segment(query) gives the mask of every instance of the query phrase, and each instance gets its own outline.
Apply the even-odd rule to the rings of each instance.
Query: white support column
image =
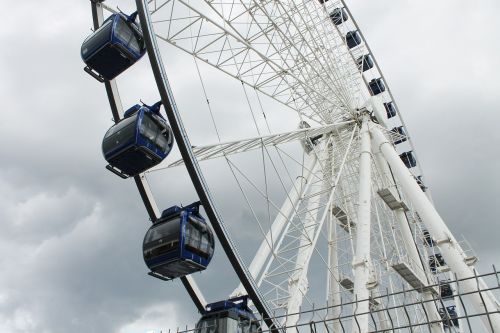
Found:
[[[425,275],[425,271],[415,244],[411,230],[404,212],[402,208],[394,210],[394,213],[402,235],[406,252],[411,260],[411,264],[416,266],[417,270],[417,273],[423,273],[421,277],[422,280],[428,283],[428,279]],[[437,321],[431,325],[431,333],[442,333],[444,330],[442,323],[438,322],[441,318],[434,302],[433,301],[433,297],[431,291],[425,291],[422,296],[424,300],[425,309],[431,321]],[[387,184],[391,186],[395,185],[391,175],[389,167],[374,142],[372,142],[372,149],[375,163]]]
[[[321,196],[317,195],[310,198],[307,203],[307,211],[306,215],[303,219],[302,232],[300,236],[300,240],[298,252],[295,264],[295,269],[288,281],[288,291],[290,295],[287,305],[287,312],[291,314],[287,319],[287,326],[294,326],[297,322],[299,317],[298,313],[304,297],[309,289],[307,275],[310,259],[314,249],[315,245],[314,241],[315,237],[315,233],[321,231],[317,231],[319,219],[319,208]],[[286,331],[296,332],[295,328]]]
[[[295,314],[300,311],[300,307],[309,288],[307,278],[310,261],[320,235],[322,231],[324,222],[329,220],[331,213],[330,207],[331,207],[335,189],[331,188],[329,193],[326,197],[326,206],[320,217],[320,205],[323,195],[314,195],[308,199],[306,215],[303,220],[303,229],[301,233],[299,247],[295,264],[295,269],[288,281],[288,287],[290,298],[288,299],[287,310],[291,315],[287,317],[287,326],[295,326],[299,319],[299,315]],[[331,145],[327,143],[320,157],[324,167],[317,171],[323,178],[323,182],[314,186],[309,193],[313,192],[322,193],[332,186],[332,156]],[[286,331],[296,332],[295,328]]]
[[[463,309],[464,311],[462,304],[458,295],[455,295],[453,298],[454,305],[456,306],[456,313],[458,318],[459,316],[458,322],[459,324],[457,329],[455,326],[456,333],[461,333],[465,332],[465,329],[467,326],[466,318],[459,318],[465,315]],[[455,277],[452,271],[448,272],[448,278],[451,282],[452,281],[456,278]],[[456,283],[450,283],[450,287],[453,288],[458,291],[458,284]]]
[[[288,221],[295,215],[298,204],[302,198],[305,190],[307,189],[306,185],[311,182],[311,178],[313,177],[313,171],[316,165],[317,159],[315,154],[306,155],[306,161],[304,169],[304,176],[297,178],[294,183],[274,221],[270,229],[267,233],[265,238],[262,242],[253,259],[249,267],[249,270],[253,278],[257,280],[257,279],[274,248]],[[241,282],[238,287],[232,292],[231,297],[247,294]]]
[[[260,276],[257,283],[259,287],[267,277],[269,271],[274,260],[277,259],[279,252],[288,233],[290,229],[296,227],[291,223],[287,223],[283,231],[275,244],[274,250],[269,257],[267,262],[260,274]],[[316,172],[319,167],[318,163],[316,163],[307,181],[307,183],[304,187],[302,194],[297,202],[296,207],[300,207],[305,199],[305,193],[308,193],[310,187],[313,182],[312,180],[313,176]],[[293,221],[299,212],[300,211],[294,210],[291,214],[288,219],[288,221]]]
[[[359,176],[359,189],[356,236],[356,251],[353,264],[354,270],[354,294],[357,300],[355,314],[352,325],[352,333],[364,333],[368,332],[370,315],[368,313],[370,309],[369,299],[370,295],[369,284],[372,279],[370,251],[371,213],[371,153],[370,134],[368,130],[369,117],[365,113],[359,136],[361,140],[360,149]]]
[[[372,311],[376,311],[376,313],[378,320],[378,324],[377,324],[380,330],[380,332],[394,332],[392,326],[391,320],[387,314],[387,310],[385,310],[383,305],[381,304],[376,304],[381,301],[380,300],[380,295],[379,288],[375,287],[372,292],[372,299],[376,301],[375,302],[371,302],[371,307]]]
[[[338,264],[337,224],[330,206],[328,217],[328,263],[329,271],[327,272],[328,276],[327,282],[328,280],[327,303],[328,307],[327,319],[329,320],[328,325],[332,332],[341,332],[340,322],[334,319],[339,317],[341,313],[340,303],[341,305],[340,288],[340,280]]]
[[[463,251],[438,213],[427,197],[418,185],[416,181],[408,169],[400,159],[393,146],[387,139],[378,126],[373,123],[370,127],[370,131],[374,139],[374,143],[382,153],[389,164],[395,176],[399,181],[405,193],[413,204],[427,229],[436,242],[446,263],[459,279],[475,277],[473,271],[465,262],[465,256]],[[487,310],[491,312],[499,310],[498,302],[488,292],[483,292],[481,297],[478,292],[476,281],[472,278],[461,282],[462,291],[471,293],[468,298],[478,312],[483,313]],[[490,314],[491,326],[488,320],[487,316],[482,316],[483,322],[489,332],[500,332],[500,314]],[[480,285],[484,285],[484,282],[480,281]]]
[[[333,202],[328,208],[327,224],[328,232],[328,260],[327,283],[327,291],[326,296],[328,309],[327,314],[328,326],[331,332],[341,332],[341,327],[340,322],[337,318],[341,315],[341,300],[340,277],[338,259],[338,249],[337,228],[337,224],[340,223],[334,216],[333,211]],[[335,157],[333,147],[333,143],[328,144],[328,159],[330,174],[330,179],[334,174],[338,174],[340,170],[334,168],[336,155]]]

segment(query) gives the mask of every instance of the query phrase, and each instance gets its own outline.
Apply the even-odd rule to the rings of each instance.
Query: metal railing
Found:
[[[387,292],[378,296],[369,298],[371,308],[368,314],[370,318],[370,328],[369,333],[390,332],[430,332],[432,325],[443,325],[444,332],[477,333],[490,331],[495,332],[491,326],[487,330],[483,322],[490,322],[492,314],[500,314],[500,304],[495,311],[475,311],[467,298],[473,294],[479,294],[481,298],[487,293],[500,294],[500,274],[493,265],[493,272],[480,275],[476,273],[472,277],[464,279],[451,279],[443,282],[452,287],[453,295],[442,297],[440,292],[440,283],[424,287],[436,290],[431,301],[408,296],[424,291],[417,289],[406,289],[403,285],[399,291],[391,293]],[[273,316],[273,322],[282,322],[282,331],[301,333],[351,333],[356,326],[358,317],[367,313],[356,313],[357,304],[367,300],[354,300],[344,301],[339,304],[317,307],[313,305],[311,309],[302,309],[297,313],[290,313]],[[441,320],[431,320],[424,306],[427,302],[433,302],[441,314]],[[471,279],[475,280],[479,291],[469,292],[462,290],[461,283]],[[170,333],[198,333],[196,328],[187,328],[167,331]],[[288,318],[299,314],[301,319],[295,325],[287,325]],[[202,333],[219,333],[219,329],[215,327],[205,327]],[[260,319],[261,333],[271,332],[265,326],[264,321]],[[488,283],[488,287],[481,285],[479,277]],[[337,316],[331,316],[336,312],[341,314]],[[242,333],[251,333],[242,329]]]

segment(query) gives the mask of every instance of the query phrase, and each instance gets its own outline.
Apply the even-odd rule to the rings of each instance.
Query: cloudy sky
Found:
[[[4,28],[0,30],[0,96],[4,103],[3,119],[0,123],[0,224],[0,332],[12,333],[25,332],[100,332],[141,333],[153,329],[166,329],[193,321],[198,315],[178,282],[160,283],[147,276],[141,253],[142,238],[147,224],[146,213],[131,181],[122,181],[105,170],[100,150],[102,135],[111,124],[111,117],[103,87],[83,72],[79,51],[82,40],[90,33],[91,15],[88,1],[12,1],[3,16]],[[468,1],[463,0],[421,1],[382,0],[377,1],[351,0],[349,3],[383,70],[409,127],[437,207],[456,236],[464,235],[481,259],[479,268],[484,271],[492,264],[500,264],[498,246],[500,203],[499,104],[498,59],[500,55],[500,3],[494,0]],[[144,75],[148,63],[145,57],[121,84],[124,105],[136,103],[139,98],[152,102],[157,96],[150,76]],[[187,90],[188,82],[182,82],[181,53],[167,48],[172,52],[166,64],[180,105],[188,105],[189,98],[203,98]],[[186,203],[194,197],[192,190],[178,180],[165,180],[166,195]],[[140,95],[131,93],[135,87],[142,87]],[[217,260],[222,264],[226,258],[219,256]],[[219,272],[224,276],[231,278],[231,273]],[[217,279],[212,271],[208,278]]]

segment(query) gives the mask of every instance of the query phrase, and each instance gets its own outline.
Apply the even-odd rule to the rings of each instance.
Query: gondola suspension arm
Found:
[[[142,199],[151,221],[156,220],[160,214],[159,210],[153,197],[145,176],[142,174],[134,177],[137,188]],[[116,123],[120,120],[120,116],[123,112],[123,108],[117,86],[115,79],[114,80],[104,82],[114,122]],[[180,278],[180,279],[195,305],[200,312],[205,310],[206,301],[193,278],[188,276]],[[103,13],[103,4],[99,1],[91,0],[91,6],[94,30],[97,30],[102,24],[104,20]]]

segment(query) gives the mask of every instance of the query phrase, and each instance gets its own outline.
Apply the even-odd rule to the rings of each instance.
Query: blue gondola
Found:
[[[368,54],[362,56],[357,59],[358,68],[364,72],[372,68],[373,68],[374,64],[372,57]]]
[[[434,240],[433,240],[431,235],[430,234],[428,230],[423,230],[423,240],[425,245],[432,247],[435,245],[436,245]]]
[[[431,272],[436,273],[438,268],[446,265],[445,261],[441,254],[437,254],[429,256],[429,265]]]
[[[377,78],[379,79],[372,79],[369,83],[369,89],[372,96],[377,95],[385,91],[386,89],[384,83],[381,78]]]
[[[408,151],[401,154],[399,156],[404,163],[407,168],[411,168],[416,166],[417,163],[412,151]]]
[[[259,322],[248,306],[248,296],[242,296],[210,304],[206,306],[206,310],[197,324],[194,333],[258,333],[262,332]]]
[[[169,154],[172,149],[174,141],[173,134],[171,129],[159,112],[161,101],[152,106],[142,105],[135,105],[126,111],[122,120],[110,128],[105,135],[103,140],[102,147],[103,154],[106,160],[109,164],[106,168],[123,178],[134,176],[145,171],[161,162]]]
[[[143,255],[146,264],[151,271],[149,274],[163,280],[168,280],[188,275],[192,273],[204,270],[210,262],[214,252],[215,243],[212,231],[199,212],[200,202],[196,202],[183,208],[176,206],[171,207],[163,211],[161,218],[154,222],[154,223],[146,233],[143,244]]]
[[[445,299],[452,298],[454,293],[452,288],[449,282],[447,281],[440,281],[439,287],[440,293],[441,298]]]
[[[443,322],[443,325],[445,328],[454,326],[455,327],[459,327],[458,314],[457,316],[456,310],[456,306],[454,305],[452,306],[448,306],[445,308],[441,308],[439,309],[439,313]]]
[[[396,139],[392,142],[397,145],[401,143],[407,141],[406,132],[403,126],[398,126],[400,127],[395,127],[390,131],[393,133],[397,135],[398,135],[398,137],[397,139]],[[399,136],[403,136],[401,137],[399,137]]]
[[[421,174],[420,176],[415,177],[415,179],[417,182],[417,183],[423,192],[426,192],[427,187],[426,187],[424,183],[423,182]]]
[[[86,65],[85,71],[101,82],[114,79],[117,76],[131,66],[145,54],[146,49],[142,33],[140,29],[135,22],[137,11],[129,16],[122,13],[113,14],[91,35],[84,40],[81,49],[81,56]]]
[[[361,44],[362,41],[359,33],[356,29],[355,31],[350,31],[346,34],[345,39],[348,47],[351,49]]]
[[[384,106],[386,110],[387,116],[387,118],[391,118],[395,116],[396,116],[397,112],[393,102],[387,102],[389,103],[384,103]]]
[[[348,15],[344,7],[340,8],[336,8],[329,14],[330,18],[335,25],[339,25],[348,20]]]

